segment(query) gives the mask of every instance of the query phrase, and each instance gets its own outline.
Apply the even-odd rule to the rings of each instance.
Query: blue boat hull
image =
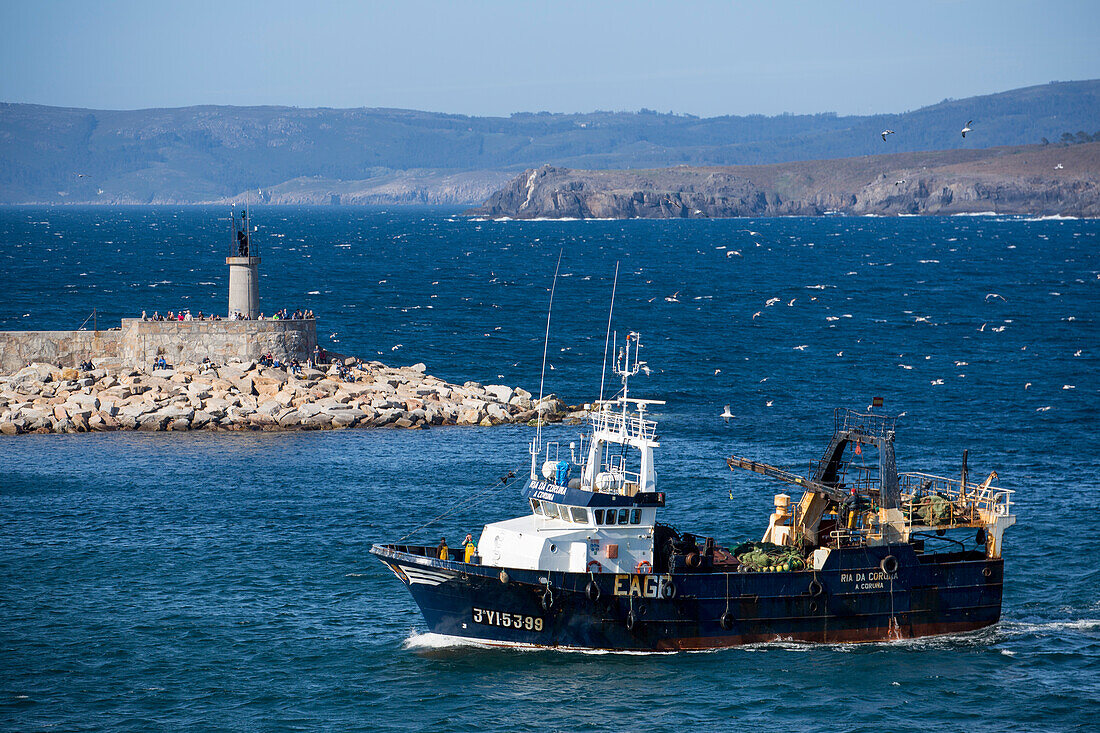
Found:
[[[821,571],[754,573],[702,571],[652,575],[625,575],[548,572],[490,567],[425,556],[426,548],[375,546],[372,550],[407,586],[432,632],[499,645],[647,651],[697,650],[779,640],[828,643],[886,641],[975,630],[996,623],[1000,618],[1004,561],[970,553],[918,556],[908,544],[834,551]],[[881,566],[887,557],[887,569],[896,561],[896,572],[886,573]]]

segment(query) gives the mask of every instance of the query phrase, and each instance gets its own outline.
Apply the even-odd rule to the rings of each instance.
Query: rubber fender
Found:
[[[585,590],[585,594],[589,601],[596,602],[600,597],[601,593],[599,585],[593,581],[589,581],[586,586]]]
[[[898,562],[895,556],[891,555],[888,555],[880,561],[880,569],[887,574],[893,574],[897,572],[898,568]]]
[[[692,552],[687,556],[686,561],[687,566],[691,568],[696,568],[700,567],[702,561],[700,554],[696,552]]]
[[[664,599],[668,600],[674,598],[676,595],[676,589],[675,585],[670,578],[661,586],[661,594]]]
[[[540,604],[544,611],[550,611],[553,605],[553,595],[550,589],[548,588],[542,593]]]
[[[634,611],[632,610],[627,613],[625,624],[628,631],[633,631],[637,623],[637,617]]]
[[[815,578],[811,580],[811,581],[808,587],[809,594],[813,597],[818,597],[822,595],[824,591],[822,584]]]
[[[730,611],[726,611],[720,616],[719,621],[721,626],[724,630],[728,630],[732,629],[735,620],[733,615]]]

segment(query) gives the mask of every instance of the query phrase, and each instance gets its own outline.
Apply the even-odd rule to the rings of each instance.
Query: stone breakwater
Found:
[[[0,432],[6,435],[124,430],[164,431],[209,430],[274,430],[382,427],[421,429],[444,425],[491,425],[561,420],[567,414],[564,403],[552,395],[539,402],[526,390],[501,385],[451,384],[427,374],[423,365],[395,368],[376,362],[358,364],[349,359],[347,365],[333,365],[325,370],[303,369],[296,375],[286,369],[262,366],[253,361],[237,361],[218,366],[210,364],[181,365],[173,369],[138,368],[97,360],[91,372],[36,363],[0,379]]]

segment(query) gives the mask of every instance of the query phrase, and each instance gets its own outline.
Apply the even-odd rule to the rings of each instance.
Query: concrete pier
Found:
[[[160,357],[171,363],[201,363],[204,358],[220,363],[232,360],[255,360],[269,353],[281,361],[309,360],[317,343],[316,321],[312,319],[233,321],[226,320],[160,321],[144,321],[140,319],[123,319],[120,328],[96,331],[0,331],[0,373],[14,373],[31,362],[41,362],[68,367],[102,358],[116,358],[129,364],[145,365]]]

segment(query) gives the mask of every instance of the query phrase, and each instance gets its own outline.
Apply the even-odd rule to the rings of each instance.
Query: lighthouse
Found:
[[[250,219],[247,210],[241,213],[240,221],[235,217],[231,217],[232,240],[230,256],[226,256],[226,263],[229,267],[229,297],[228,318],[233,319],[255,319],[259,313],[258,284],[258,267],[260,260],[258,249],[251,240]]]

